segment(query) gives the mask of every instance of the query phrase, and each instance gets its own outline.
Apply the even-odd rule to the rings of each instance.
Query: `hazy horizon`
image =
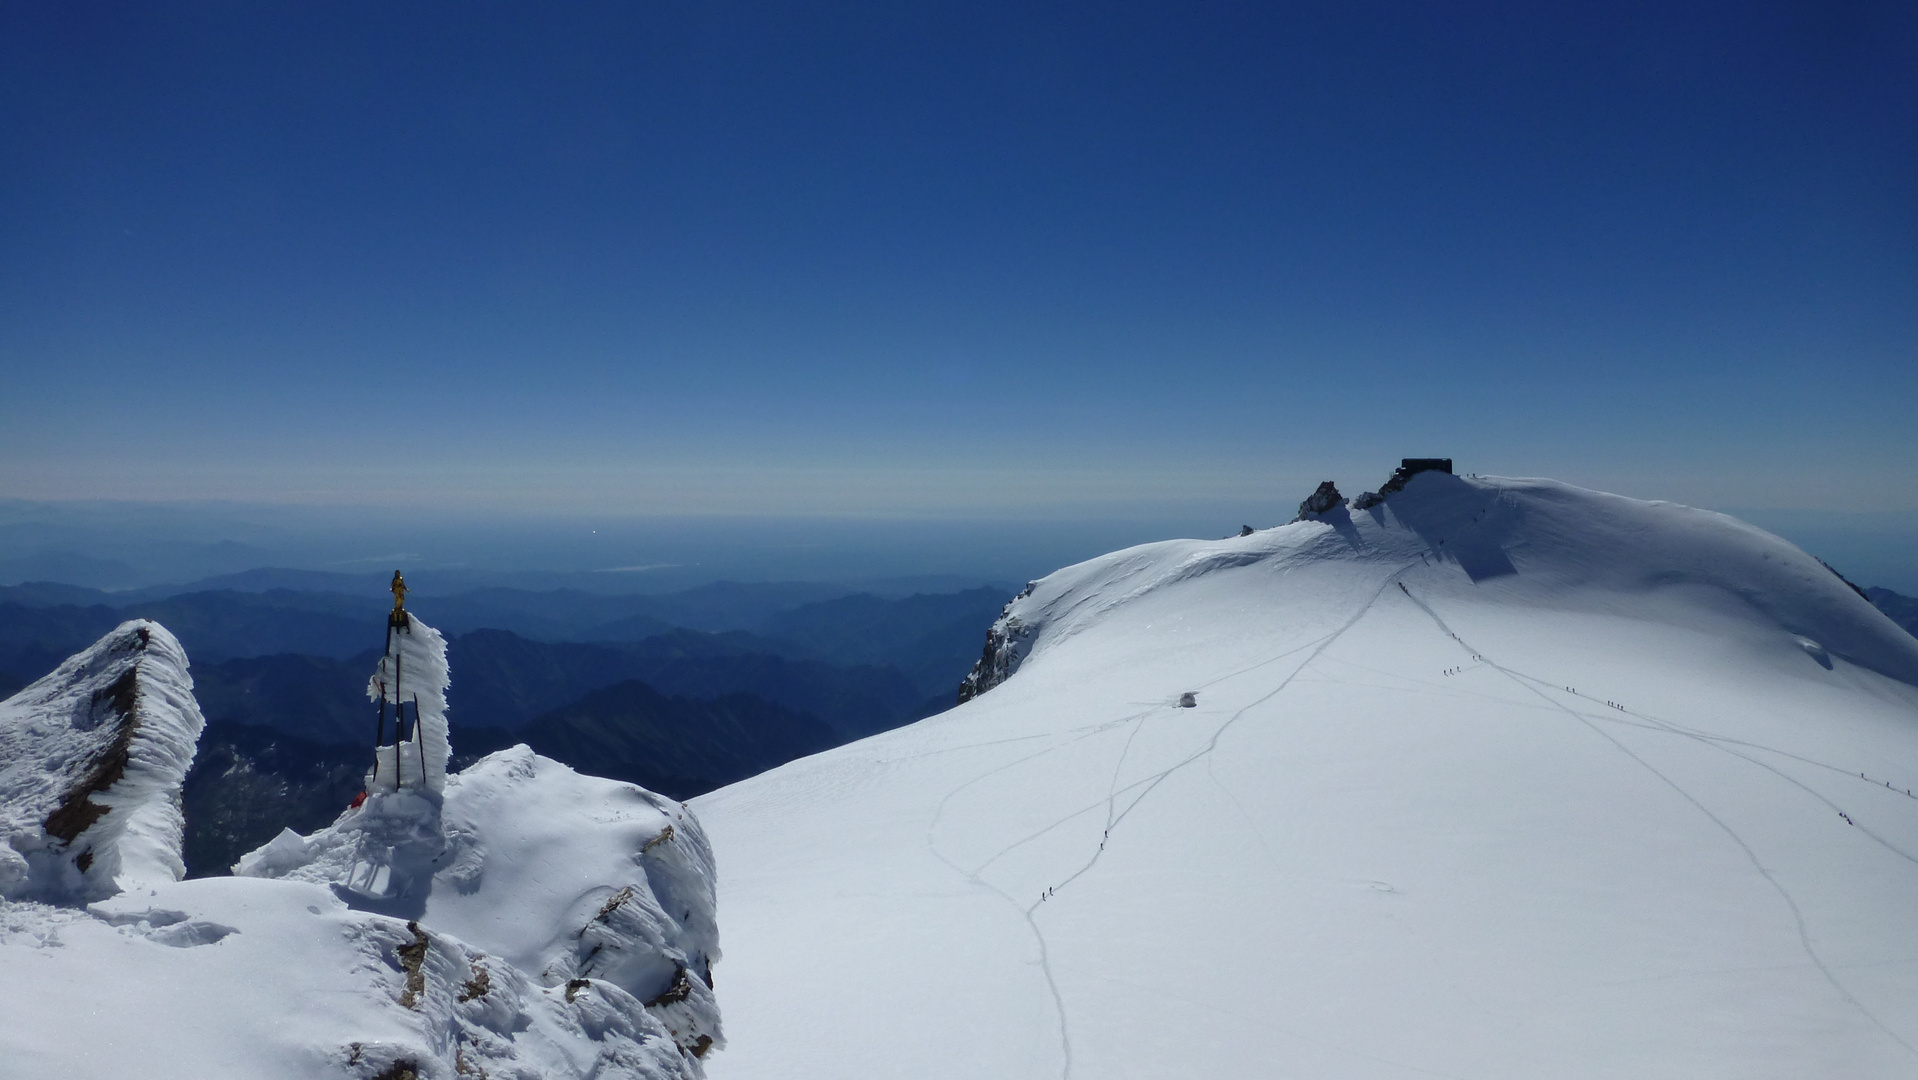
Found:
[[[1020,5],[577,5],[562,9],[217,3],[96,9],[0,4],[0,445],[0,497],[409,506],[497,515],[769,515],[1191,521],[1189,529],[1231,528],[1253,506],[1273,520],[1321,478],[1371,487],[1405,454],[1449,454],[1463,471],[1536,476],[1691,505],[1918,512],[1918,217],[1914,14],[1890,5]]]
[[[579,588],[602,592],[658,592],[721,580],[866,582],[923,580],[929,591],[982,584],[1013,585],[1118,548],[1165,539],[1230,535],[1243,525],[1263,528],[1290,520],[1298,504],[1277,498],[1108,508],[1106,513],[973,516],[541,514],[374,506],[307,506],[232,502],[0,501],[0,585],[49,581],[113,590],[179,584],[266,567],[377,577],[397,568],[427,580]],[[1829,563],[1855,583],[1918,595],[1918,512],[1719,506],[1713,508],[1777,533]],[[1340,485],[1349,497],[1383,482],[1383,475],[1364,485]]]

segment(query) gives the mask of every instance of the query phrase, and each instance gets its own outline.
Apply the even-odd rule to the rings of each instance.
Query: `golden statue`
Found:
[[[408,589],[399,570],[396,570],[390,587],[395,599],[394,606],[389,618],[389,627],[405,627],[409,625],[409,618],[403,606],[405,595]]]

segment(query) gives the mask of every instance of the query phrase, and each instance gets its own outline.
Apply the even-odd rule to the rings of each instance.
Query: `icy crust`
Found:
[[[132,619],[0,705],[0,846],[0,896],[69,905],[104,898],[123,888],[182,878],[180,789],[204,722],[193,696],[186,655],[175,638],[156,622]]]
[[[9,977],[0,983],[0,1073],[9,1076],[137,1076],[162,1080],[231,1076],[363,1080],[418,1078],[699,1080],[703,1064],[677,1046],[663,1022],[614,982],[586,977],[549,986],[496,956],[421,923],[350,909],[323,886],[293,882],[216,878],[169,883],[96,903],[87,911],[0,900],[0,961]]]
[[[961,703],[1005,681],[1025,662],[1104,618],[1107,613],[1169,586],[1221,570],[1245,567],[1280,575],[1329,562],[1435,568],[1449,573],[1450,588],[1491,600],[1570,610],[1607,609],[1646,619],[1689,619],[1698,609],[1715,607],[1748,624],[1756,622],[1817,656],[1815,649],[1900,681],[1918,685],[1918,640],[1901,630],[1825,565],[1783,539],[1726,515],[1666,502],[1650,502],[1583,489],[1552,480],[1469,477],[1427,471],[1411,477],[1401,491],[1363,511],[1336,505],[1313,518],[1223,541],[1175,540],[1142,545],[1069,566],[1027,586],[989,630],[986,653],[960,690]]]
[[[700,1075],[699,1061],[723,1042],[711,977],[718,952],[712,852],[696,819],[683,806],[632,785],[586,776],[521,746],[491,755],[448,780],[442,804],[430,793],[399,792],[371,798],[323,831],[304,838],[289,831],[239,861],[235,874],[325,886],[345,904],[406,916],[421,932],[491,957],[491,967],[594,1017],[589,1027],[653,1048],[657,1075]],[[371,874],[398,847],[409,853],[389,866],[397,888]],[[514,1050],[510,1038],[489,1060],[506,1061]]]
[[[391,629],[386,648],[368,682],[368,702],[397,702],[404,706],[411,726],[417,709],[417,729],[405,741],[398,741],[398,726],[389,709],[388,721],[394,723],[395,744],[381,746],[376,755],[376,766],[368,776],[366,790],[374,794],[412,787],[438,793],[445,785],[450,746],[446,713],[446,691],[451,682],[444,636],[409,613],[405,626]]]

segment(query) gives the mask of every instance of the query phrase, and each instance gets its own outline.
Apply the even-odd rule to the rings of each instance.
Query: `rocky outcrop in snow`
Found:
[[[589,994],[601,1030],[684,1062],[686,1075],[698,1075],[697,1062],[722,1042],[711,968],[718,957],[712,854],[697,820],[681,805],[632,785],[583,775],[521,746],[494,754],[449,778],[439,812],[429,814],[428,795],[400,791],[349,810],[332,827],[304,838],[289,831],[240,860],[236,874],[324,885],[350,906],[379,911],[384,905],[368,902],[366,868],[379,865],[395,834],[416,842],[430,819],[441,830],[437,853],[417,860],[415,885],[399,892],[412,925],[493,959],[494,971],[512,971],[533,990],[558,994],[570,1007]],[[490,1070],[518,1059],[514,1045],[468,1031],[465,1052]],[[639,1052],[622,1042],[604,1052],[617,1056]],[[439,990],[422,987],[420,1001],[430,1001]],[[449,979],[445,995],[457,996]]]
[[[66,904],[102,899],[135,882],[178,880],[183,874],[179,791],[204,722],[193,696],[186,655],[174,637],[156,622],[132,619],[0,705],[0,877],[0,896]]]
[[[0,1076],[265,1077],[371,1080],[474,1077],[700,1079],[707,1055],[724,1044],[712,982],[718,956],[713,857],[699,823],[683,805],[627,784],[581,775],[520,745],[446,777],[442,750],[443,650],[425,625],[387,657],[409,707],[416,677],[422,735],[383,748],[392,779],[312,837],[287,832],[240,860],[237,877],[181,881],[179,791],[202,726],[180,645],[157,623],[132,621],[0,706],[0,969]],[[427,768],[399,771],[424,753]]]
[[[1449,475],[1452,471],[1452,459],[1422,458],[1406,458],[1377,492],[1365,492],[1352,503],[1354,509],[1366,510],[1381,504],[1390,496],[1403,490],[1412,477],[1423,472],[1441,472]]]
[[[1341,495],[1333,481],[1327,480],[1322,482],[1312,494],[1302,501],[1294,521],[1311,520],[1337,507],[1344,505],[1346,501]]]
[[[962,704],[1000,684],[1016,672],[1030,646],[1031,630],[1014,611],[1019,602],[1032,594],[1035,584],[1029,582],[1024,589],[1005,605],[1000,616],[989,629],[982,656],[962,682],[957,694],[957,703]]]

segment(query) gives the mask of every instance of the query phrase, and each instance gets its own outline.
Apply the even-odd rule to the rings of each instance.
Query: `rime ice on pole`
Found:
[[[394,576],[395,605],[389,618],[386,648],[368,682],[368,699],[380,705],[380,731],[390,714],[394,724],[394,743],[377,745],[374,768],[367,777],[366,792],[371,796],[409,789],[438,793],[444,790],[450,747],[446,717],[446,690],[450,683],[444,636],[403,608],[406,585],[397,570]]]

